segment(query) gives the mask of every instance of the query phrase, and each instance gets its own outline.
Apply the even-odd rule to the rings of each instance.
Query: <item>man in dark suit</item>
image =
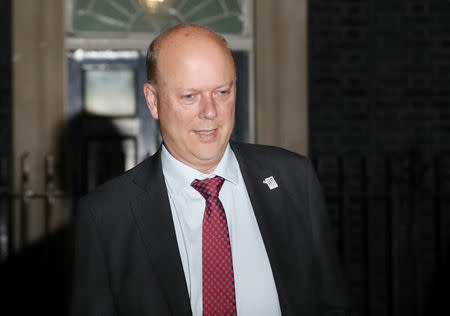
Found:
[[[107,183],[80,201],[75,223],[76,231],[72,315],[159,315],[348,315],[349,302],[330,235],[319,184],[308,159],[280,148],[229,142],[234,123],[236,87],[236,77],[233,59],[225,41],[212,31],[195,25],[183,24],[167,30],[151,43],[147,57],[148,82],[144,86],[144,93],[152,118],[159,120],[163,143],[157,153],[123,175]]]

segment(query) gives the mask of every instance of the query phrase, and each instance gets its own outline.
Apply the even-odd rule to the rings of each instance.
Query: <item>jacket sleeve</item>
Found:
[[[320,267],[321,277],[320,291],[321,295],[322,315],[330,316],[353,315],[347,285],[345,281],[339,261],[336,249],[336,244],[332,237],[331,229],[325,209],[324,199],[319,182],[311,164],[308,159],[308,191],[310,207],[310,213],[314,244],[315,256]]]
[[[114,303],[108,276],[108,267],[97,224],[92,212],[82,199],[75,215],[74,230],[74,251],[72,291],[71,312],[71,316],[110,316],[115,315]]]

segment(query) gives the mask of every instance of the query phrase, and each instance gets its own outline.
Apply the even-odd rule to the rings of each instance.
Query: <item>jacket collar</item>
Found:
[[[134,181],[136,185],[142,189],[141,193],[135,200],[131,202],[131,208],[145,245],[145,249],[155,271],[155,275],[158,277],[169,307],[173,315],[192,315],[188,293],[177,242],[166,188],[162,171],[160,155],[160,148],[157,153],[145,161],[142,170],[136,174]]]

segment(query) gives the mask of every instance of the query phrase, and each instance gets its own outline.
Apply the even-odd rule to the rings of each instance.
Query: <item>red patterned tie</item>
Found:
[[[217,176],[213,178],[208,178],[201,181],[196,179],[190,184],[206,199],[206,205],[203,220],[202,243],[202,263],[203,285],[203,316],[223,316],[236,315],[236,311],[234,278],[230,242],[226,217],[223,206],[218,197],[219,192],[224,182],[224,178]]]

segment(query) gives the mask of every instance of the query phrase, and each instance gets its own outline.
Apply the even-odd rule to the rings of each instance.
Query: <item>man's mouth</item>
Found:
[[[211,130],[204,130],[196,131],[197,134],[204,135],[208,135],[212,134],[217,130],[215,129]]]

